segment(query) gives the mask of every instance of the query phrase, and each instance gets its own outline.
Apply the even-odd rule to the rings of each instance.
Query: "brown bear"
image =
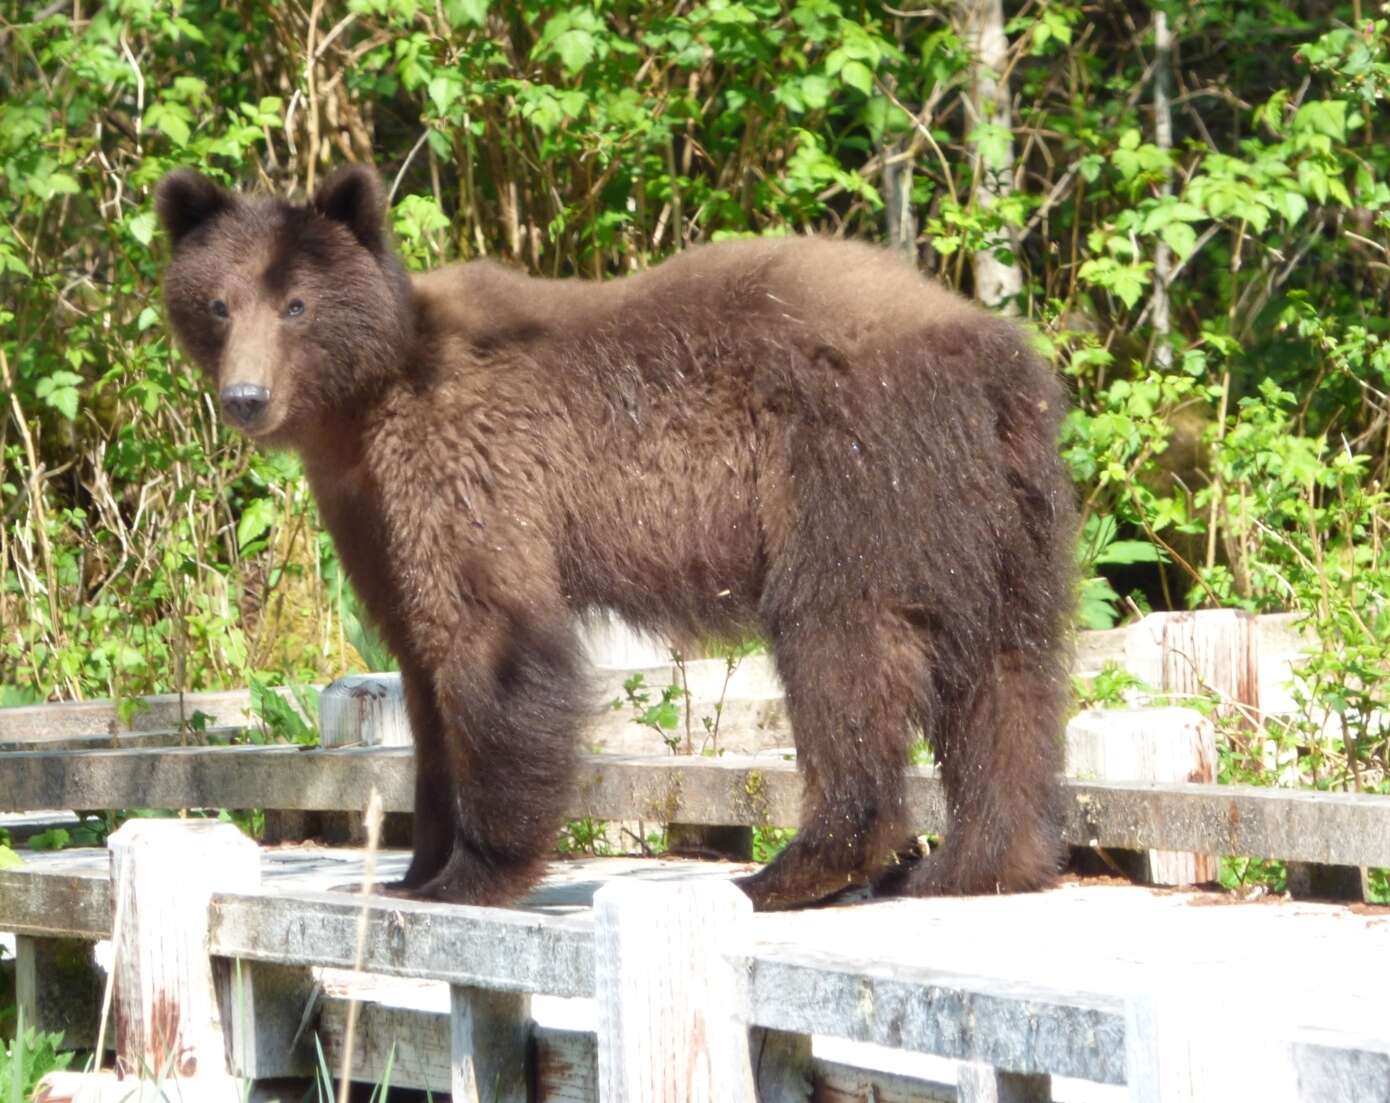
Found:
[[[1055,444],[1064,393],[1023,335],[873,246],[809,237],[696,246],[648,271],[607,282],[533,279],[484,260],[408,277],[389,246],[384,195],[374,172],[351,166],[331,176],[307,205],[235,195],[188,169],[169,173],[157,188],[157,210],[174,248],[163,295],[180,346],[216,385],[226,419],[262,444],[296,449],[350,579],[400,663],[417,755],[413,858],[398,892],[487,905],[513,900],[538,878],[570,802],[587,702],[576,618],[598,606],[678,641],[761,634],[783,680],[804,788],[800,832],[775,861],[742,883],[760,909],[803,905],[874,879],[911,831],[902,778],[915,730],[932,741],[941,763],[950,821],[944,845],[895,881],[908,894],[1034,890],[1052,878],[1060,851],[1056,776],[1068,693],[1066,640],[1072,596],[1074,502]]]

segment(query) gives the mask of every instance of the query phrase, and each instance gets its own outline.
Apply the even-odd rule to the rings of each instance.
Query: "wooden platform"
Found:
[[[1267,1014],[1283,1037],[1302,1041],[1312,1059],[1326,1038],[1390,1088],[1390,909],[1270,900],[1243,902],[1215,894],[1080,881],[1037,895],[885,901],[753,917],[751,945],[729,947],[729,957],[746,961],[748,1019],[756,1025],[993,1064],[999,1068],[1119,1084],[1125,1081],[1126,999],[1137,992],[1186,993],[1199,1006],[1240,1008],[1228,1025],[1245,1038],[1251,1014]],[[569,997],[593,994],[592,894],[613,879],[728,877],[749,867],[657,859],[586,859],[553,862],[544,883],[516,910],[465,908],[372,898],[368,969],[402,978],[434,978]],[[328,969],[350,964],[358,899],[348,894],[363,870],[357,851],[292,847],[263,850],[263,893],[213,899],[212,952],[278,964],[309,960]],[[27,856],[24,869],[0,872],[0,929],[47,937],[103,938],[110,933],[106,851],[76,850]],[[393,982],[380,1028],[447,1039],[442,987],[420,987],[414,1000]],[[378,857],[379,877],[399,877],[407,856],[393,852]],[[329,997],[348,993],[339,974],[335,978]],[[323,1010],[323,1024],[334,1021],[330,1002]],[[432,1075],[421,1065],[422,1087]]]

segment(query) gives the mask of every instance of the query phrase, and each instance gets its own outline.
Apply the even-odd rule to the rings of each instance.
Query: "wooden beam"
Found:
[[[0,709],[0,744],[29,744],[42,745],[83,737],[97,736],[118,737],[124,733],[175,731],[190,722],[196,713],[203,713],[209,727],[243,729],[252,723],[251,698],[248,689],[224,691],[156,695],[136,698],[134,711],[123,721],[117,702],[108,698],[76,702],[60,702]],[[296,707],[293,691],[287,686],[271,690]]]
[[[1120,998],[1054,990],[1005,979],[964,975],[900,964],[879,967],[872,958],[827,960],[824,955],[787,946],[759,946],[748,959],[750,1023],[793,1033],[821,1034],[986,1064],[1012,1073],[1069,1076],[1113,1084],[1124,1084],[1124,1006]]]
[[[357,1026],[354,1077],[363,1083],[380,1083],[388,1055],[394,1053],[392,1087],[426,1089],[437,1094],[449,1092],[449,1016],[443,1011],[370,1003],[361,1006]],[[769,1090],[768,1103],[802,1103],[813,1098],[830,1103],[955,1103],[958,1095],[953,1087],[886,1072],[860,1068],[812,1057],[798,1074],[805,1082],[758,1085]],[[536,1103],[598,1103],[596,1038],[593,1032],[536,1025],[533,1030]],[[323,1000],[318,1030],[330,1067],[336,1067],[345,1028],[347,1000],[337,996]],[[777,1068],[787,1068],[787,1054],[778,1054]]]
[[[288,747],[232,747],[140,751],[32,752],[6,755],[0,808],[245,807],[353,810],[364,807],[369,789],[377,787],[387,811],[411,810],[414,764],[409,749],[302,750]],[[1064,836],[1072,845],[1193,851],[1352,865],[1390,866],[1390,796],[1199,784],[1066,781],[1069,804]],[[798,819],[800,784],[794,764],[779,759],[591,756],[582,760],[577,795],[568,813],[602,819],[746,825],[794,825]],[[941,785],[931,771],[909,770],[908,797],[914,824],[922,831],[943,831],[946,821]]]
[[[0,929],[39,938],[72,938],[95,940],[109,937],[111,930],[111,893],[108,879],[47,872],[36,874],[19,867],[0,871]]]
[[[443,980],[451,984],[569,996],[593,994],[593,933],[575,918],[493,908],[460,906],[376,897],[366,902],[342,893],[297,892],[272,895],[222,894],[213,899],[210,909],[209,948],[216,955],[270,962],[353,968],[358,915],[366,912],[367,934],[361,968],[365,972]]]

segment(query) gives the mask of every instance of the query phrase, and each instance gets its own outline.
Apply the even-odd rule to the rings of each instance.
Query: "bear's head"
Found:
[[[391,250],[385,227],[385,199],[374,171],[350,165],[331,176],[306,205],[240,196],[189,169],[174,170],[159,181],[155,206],[174,250],[163,287],[167,313],[180,346],[214,383],[227,421],[255,438],[282,445],[306,444],[309,434],[358,409],[406,359],[412,330],[409,281]]]

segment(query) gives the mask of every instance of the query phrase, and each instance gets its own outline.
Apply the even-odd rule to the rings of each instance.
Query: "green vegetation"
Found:
[[[13,1037],[0,1043],[0,1096],[8,1103],[24,1103],[31,1098],[38,1081],[49,1072],[63,1070],[73,1061],[73,1052],[60,1052],[63,1037],[62,1033],[43,1033],[24,1023],[21,1009]]]
[[[1064,443],[1083,507],[1081,624],[1101,628],[1149,609],[1220,605],[1305,612],[1319,647],[1298,688],[1303,709],[1291,726],[1231,743],[1227,772],[1249,780],[1278,780],[1370,791],[1390,789],[1390,733],[1372,719],[1390,706],[1390,343],[1390,54],[1386,12],[1374,4],[1291,5],[1255,0],[1141,7],[1049,1],[1010,6],[1003,73],[1009,111],[988,100],[965,4],[850,5],[827,0],[559,4],[369,0],[312,6],[123,0],[102,7],[0,3],[0,177],[0,377],[7,405],[0,428],[0,703],[316,681],[384,658],[364,630],[294,459],[255,452],[220,424],[199,380],[171,347],[156,295],[164,247],[151,205],[151,185],[172,165],[193,164],[233,184],[302,194],[342,159],[374,160],[392,187],[394,228],[413,268],[487,253],[549,275],[617,276],[694,242],[741,234],[818,232],[887,241],[966,294],[994,275],[1076,395]],[[668,737],[696,750],[718,734],[674,730],[675,699],[641,706]],[[305,740],[313,735],[261,695],[273,736]]]

